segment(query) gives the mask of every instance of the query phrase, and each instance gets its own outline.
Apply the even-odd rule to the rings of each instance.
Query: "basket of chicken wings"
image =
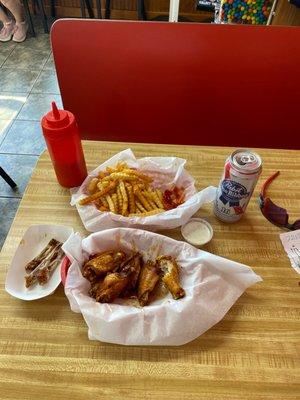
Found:
[[[249,267],[214,255],[196,248],[186,243],[155,233],[139,229],[125,228],[113,228],[94,233],[83,239],[78,233],[72,234],[63,246],[71,265],[65,275],[65,289],[72,311],[82,314],[87,325],[89,339],[125,345],[181,345],[196,338],[223,318],[226,313],[248,286],[261,280]]]

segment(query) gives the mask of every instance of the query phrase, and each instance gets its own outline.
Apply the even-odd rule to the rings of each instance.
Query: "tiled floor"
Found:
[[[49,110],[51,101],[55,100],[58,106],[62,105],[50,46],[49,35],[43,33],[43,29],[36,20],[35,25],[37,36],[28,38],[24,43],[0,43],[0,165],[18,184],[17,190],[12,190],[0,177],[0,250],[2,246],[21,199],[38,158],[45,147],[40,125],[40,118]]]

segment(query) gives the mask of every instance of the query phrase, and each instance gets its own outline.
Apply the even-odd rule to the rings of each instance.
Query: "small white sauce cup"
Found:
[[[200,218],[191,218],[188,222],[181,227],[181,233],[184,239],[189,243],[197,247],[202,246],[206,244],[212,239],[213,235],[213,229],[211,225],[205,220]],[[199,240],[189,237],[188,233],[187,232],[188,228],[188,224],[192,224],[197,226],[198,225],[200,227],[204,225],[208,229],[208,233],[207,237],[202,239],[202,241],[200,237]]]

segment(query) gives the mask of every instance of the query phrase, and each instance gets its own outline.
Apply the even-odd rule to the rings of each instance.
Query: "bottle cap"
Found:
[[[67,111],[60,109],[58,109],[55,102],[53,100],[52,105],[52,111],[49,112],[45,115],[44,120],[47,124],[49,128],[54,129],[66,127],[68,124],[69,126],[70,120],[69,115]]]

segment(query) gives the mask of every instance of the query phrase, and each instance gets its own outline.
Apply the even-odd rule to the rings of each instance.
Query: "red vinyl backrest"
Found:
[[[300,27],[293,27],[220,25],[208,24],[117,21],[63,19],[55,22],[51,31],[51,39],[55,64],[64,107],[74,113],[83,139],[181,144],[214,145],[241,147],[300,148],[299,104],[300,94]]]

